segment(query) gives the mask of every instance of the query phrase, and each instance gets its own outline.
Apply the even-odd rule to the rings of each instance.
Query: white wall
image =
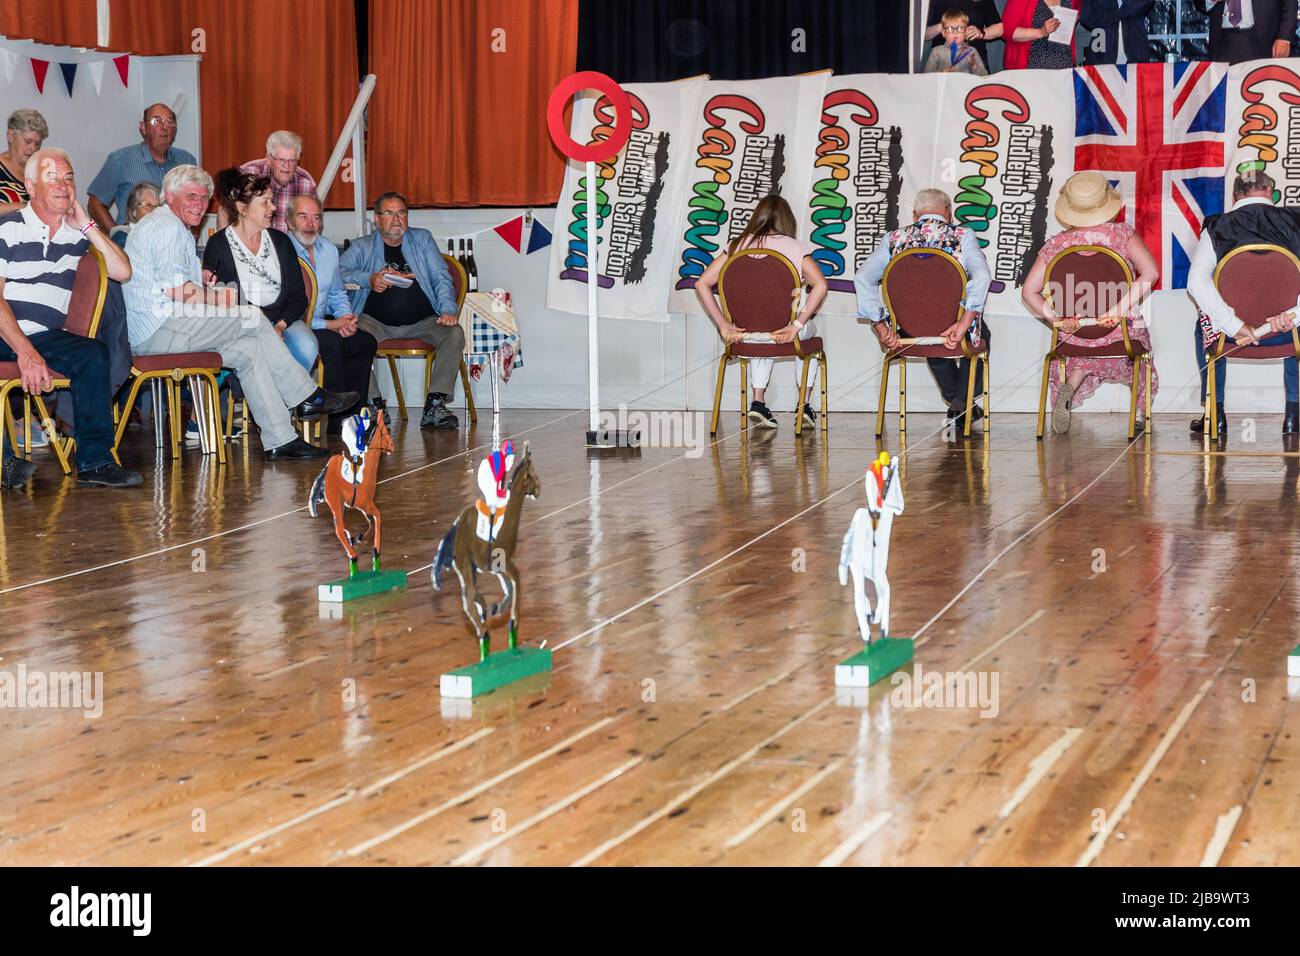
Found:
[[[431,230],[437,238],[488,228],[474,243],[482,289],[500,286],[511,291],[522,336],[525,364],[502,391],[502,407],[585,408],[587,398],[586,317],[545,308],[545,285],[550,249],[527,256],[516,253],[489,228],[524,211],[511,209],[413,210],[410,224]],[[625,401],[637,408],[711,409],[721,343],[706,317],[674,315],[666,323],[605,319],[601,325],[602,405],[610,409]],[[1051,339],[1045,327],[1025,314],[988,316],[994,343],[992,355],[992,403],[995,411],[1028,412],[1037,410],[1042,358]],[[1154,406],[1156,411],[1191,412],[1199,407],[1199,384],[1193,347],[1194,308],[1184,292],[1156,292],[1150,318],[1160,384]],[[817,320],[828,351],[831,410],[855,411],[874,410],[878,399],[880,351],[870,329],[850,318],[830,317]],[[1280,362],[1231,364],[1228,411],[1281,412],[1283,399]],[[909,365],[909,410],[938,411],[944,407],[922,362]],[[797,395],[791,362],[778,363],[768,401],[775,410],[792,410]],[[1106,385],[1083,408],[1090,412],[1127,410],[1128,392],[1118,385]],[[404,360],[402,375],[408,402],[421,403],[422,367],[418,361]],[[329,212],[325,231],[340,242],[350,230],[350,212]],[[735,411],[739,406],[739,371],[734,362],[729,368],[723,407]],[[485,379],[475,385],[476,403],[490,405],[490,387]],[[534,215],[551,230],[555,210],[540,209]],[[894,372],[888,408],[896,408],[897,376]]]

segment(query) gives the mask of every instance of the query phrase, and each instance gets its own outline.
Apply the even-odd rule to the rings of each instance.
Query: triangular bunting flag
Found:
[[[74,63],[60,63],[59,65],[69,97],[73,96],[72,95],[78,64]]]
[[[105,61],[102,60],[88,62],[86,65],[90,74],[95,92],[98,96],[101,90]]]
[[[494,227],[494,231],[499,235],[513,248],[516,253],[520,252],[522,236],[523,215],[521,215],[509,221]]]
[[[11,82],[19,59],[18,55],[7,49],[0,48],[0,68],[3,72],[4,79],[7,84]]]
[[[526,254],[530,254],[549,245],[552,237],[550,232],[539,220],[534,219],[529,238]]]
[[[49,61],[32,58],[30,62],[32,66],[33,74],[38,91],[43,94],[43,88],[49,65]]]
[[[124,87],[128,87],[129,66],[130,54],[124,54],[112,59]]]

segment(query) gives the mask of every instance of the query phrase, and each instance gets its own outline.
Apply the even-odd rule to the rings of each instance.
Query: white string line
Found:
[[[306,511],[308,506],[304,505],[297,508],[199,538],[133,556],[23,584],[0,589],[0,595],[7,594],[117,567],[202,544],[227,536],[243,532],[291,515]],[[381,479],[376,483],[381,484],[400,479],[471,454],[482,449],[491,447],[491,442],[486,442],[449,456],[416,467],[404,472]],[[519,432],[513,433],[511,438],[531,433],[585,413],[588,409],[579,409]],[[683,367],[682,373],[676,378],[663,383],[644,393],[641,397],[671,386],[681,379],[714,361],[710,358],[699,361],[691,368]]]

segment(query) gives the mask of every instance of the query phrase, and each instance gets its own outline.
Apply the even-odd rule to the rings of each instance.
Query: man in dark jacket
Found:
[[[1257,59],[1290,57],[1291,45],[1296,36],[1297,16],[1297,0],[1198,0],[1198,6],[1209,13],[1210,31],[1209,51],[1211,60],[1233,64]]]
[[[1079,21],[1091,34],[1085,54],[1085,62],[1089,65],[1150,62],[1153,58],[1148,38],[1147,17],[1154,4],[1154,0],[1089,0],[1083,7]]]

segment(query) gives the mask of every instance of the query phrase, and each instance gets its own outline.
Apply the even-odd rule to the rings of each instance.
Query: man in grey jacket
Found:
[[[361,286],[351,301],[359,330],[369,332],[381,344],[388,339],[420,339],[437,349],[421,421],[421,428],[457,429],[458,418],[446,407],[454,388],[464,348],[464,337],[458,318],[454,287],[434,238],[428,230],[408,227],[408,203],[403,195],[388,191],[378,197],[375,206],[376,233],[355,240],[340,257],[340,270],[344,280]],[[378,409],[384,407],[373,371],[370,386],[371,401]]]

